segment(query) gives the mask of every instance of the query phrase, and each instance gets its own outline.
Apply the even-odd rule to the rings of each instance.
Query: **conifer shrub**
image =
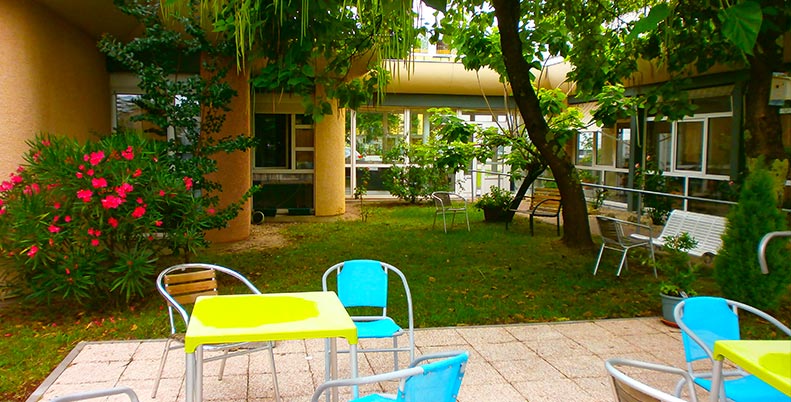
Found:
[[[779,208],[779,202],[774,180],[770,172],[760,162],[744,181],[738,204],[734,206],[728,216],[728,225],[723,238],[723,246],[715,260],[715,278],[724,296],[762,309],[773,310],[777,308],[781,296],[788,291],[791,280],[791,256],[784,241],[776,241],[769,244],[766,251],[771,273],[764,275],[760,269],[758,259],[758,245],[762,237],[769,232],[786,230],[786,216]]]

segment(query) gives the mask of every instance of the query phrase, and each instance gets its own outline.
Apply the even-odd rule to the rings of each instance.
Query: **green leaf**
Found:
[[[439,11],[445,11],[447,7],[447,0],[423,0],[423,3],[432,8]]]
[[[762,23],[763,18],[761,7],[757,2],[747,1],[746,2],[737,4],[720,11],[718,14],[719,19],[723,22],[723,35],[738,48],[748,55],[752,55],[756,40]]]
[[[671,11],[670,6],[666,3],[660,3],[652,8],[650,12],[644,17],[636,22],[632,30],[627,37],[627,39],[631,40],[635,38],[640,34],[656,28],[659,24],[669,16]]]

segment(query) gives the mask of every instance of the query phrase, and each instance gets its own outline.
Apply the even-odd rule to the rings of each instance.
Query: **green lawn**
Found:
[[[238,270],[246,275],[264,292],[321,290],[321,276],[325,269],[337,262],[359,258],[378,259],[393,264],[405,273],[412,291],[416,327],[424,327],[554,321],[659,315],[661,309],[658,295],[659,279],[654,278],[649,267],[640,266],[641,250],[630,251],[630,268],[619,278],[615,277],[618,253],[608,252],[597,276],[591,276],[597,250],[581,251],[565,248],[556,237],[554,226],[538,224],[535,237],[530,237],[527,221],[519,220],[506,231],[503,224],[485,224],[481,212],[471,214],[472,230],[469,234],[459,222],[445,235],[440,227],[431,230],[434,207],[382,205],[375,207],[368,221],[346,221],[281,225],[290,245],[273,251],[256,249],[226,253],[209,250],[191,260],[221,264]],[[43,307],[14,303],[0,309],[0,400],[23,401],[80,340],[139,339],[164,337],[168,331],[163,303],[152,286],[150,296],[122,308],[108,308],[102,311],[89,311],[66,303]],[[703,294],[719,294],[710,268],[704,268],[696,287]],[[791,294],[785,298],[782,310],[772,313],[784,322],[791,323]],[[394,300],[391,313],[402,315],[405,308]],[[176,261],[162,259],[162,268]],[[755,325],[747,331],[762,333]]]

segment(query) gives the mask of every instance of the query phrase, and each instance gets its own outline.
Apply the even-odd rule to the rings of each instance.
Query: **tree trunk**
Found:
[[[525,123],[529,137],[547,163],[557,183],[561,195],[563,206],[562,214],[564,227],[562,241],[567,246],[580,249],[592,249],[593,245],[587,213],[587,208],[581,184],[574,177],[574,165],[563,156],[563,150],[555,141],[547,138],[551,133],[541,110],[537,96],[532,84],[530,73],[531,66],[523,56],[523,45],[519,36],[518,27],[520,12],[519,0],[494,0],[493,4],[498,22],[503,58],[516,103]]]
[[[753,56],[748,56],[748,61],[750,66],[748,86],[745,99],[745,154],[748,160],[748,170],[758,156],[763,156],[767,165],[776,177],[777,190],[782,198],[783,185],[789,173],[789,156],[785,150],[783,143],[782,125],[778,107],[769,104],[773,73],[783,71],[783,49],[778,41],[778,37],[782,38],[783,33],[770,29],[761,31],[757,39]],[[781,12],[779,16],[768,17],[774,26],[786,26],[787,22],[780,19],[784,18]],[[776,5],[782,7],[782,1],[775,1]]]

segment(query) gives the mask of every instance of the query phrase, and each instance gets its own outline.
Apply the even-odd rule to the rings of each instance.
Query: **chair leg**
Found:
[[[454,211],[452,216],[451,227],[452,228],[455,222],[455,217],[457,212],[455,211]]]
[[[603,253],[605,246],[606,245],[602,244],[597,260],[593,273],[594,277],[597,273],[597,272]]]
[[[281,402],[279,391],[278,381],[277,378],[275,362],[274,357],[274,350],[273,352],[274,344],[270,343],[269,353],[272,372],[273,388],[274,388],[275,398],[276,402]]]
[[[154,399],[158,390],[158,387],[164,370],[164,366],[169,352],[171,343],[172,343],[172,339],[168,338],[165,344],[165,347],[162,354],[161,358],[160,365],[156,379],[151,396],[152,399]]]
[[[470,226],[468,214],[466,210],[464,211],[465,215],[466,221],[468,232],[470,231]]]
[[[655,277],[658,277],[657,272],[656,265],[655,254],[653,244],[652,244],[649,239],[649,246],[652,260],[653,264],[652,263],[653,270]]]
[[[221,361],[220,365],[219,372],[218,380],[221,381],[223,378],[224,370],[227,358],[223,358],[219,361]],[[229,350],[225,350],[223,355],[227,355],[229,352]]]
[[[559,214],[556,218],[556,226],[557,236],[560,236],[560,218]]]
[[[432,225],[432,229],[434,229],[436,225],[437,216],[437,212],[435,212],[433,223]]]
[[[534,236],[534,218],[532,214],[531,214],[529,218],[530,232],[531,236]]]
[[[443,224],[444,232],[447,233],[446,215],[443,211]]]
[[[398,359],[398,355],[399,351],[394,350],[398,348],[398,337],[393,337],[393,346],[394,352],[393,350],[394,366],[394,371],[398,371],[399,363]]]
[[[627,250],[624,250],[620,263],[618,271],[616,276],[620,276],[621,273],[624,266],[625,265],[628,252],[628,248]]]

